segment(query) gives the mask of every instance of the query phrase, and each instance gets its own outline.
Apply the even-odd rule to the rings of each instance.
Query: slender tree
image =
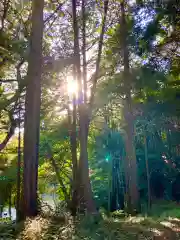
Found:
[[[127,27],[128,29],[127,22],[125,12],[125,1],[123,0],[121,2],[121,22],[120,20],[121,28],[121,36],[122,52],[123,56],[124,74],[124,81],[125,93],[126,97],[124,103],[124,112],[125,128],[125,132],[126,136],[125,137],[126,159],[126,170],[127,172],[126,177],[126,181],[128,185],[128,192],[129,196],[128,199],[130,199],[129,208],[130,211],[138,210],[139,208],[139,197],[137,181],[137,166],[135,149],[134,144],[134,121],[132,105],[132,98],[131,94],[132,84],[132,77],[130,71],[129,57],[128,42],[127,43],[128,34]]]
[[[77,212],[78,202],[78,170],[77,151],[77,136],[76,132],[77,122],[76,117],[77,119],[77,111],[75,101],[76,103],[76,97],[74,93],[73,98],[73,107],[72,114],[69,106],[69,104],[67,109],[68,111],[68,118],[69,130],[70,144],[72,160],[72,173],[73,177],[72,186],[72,194],[71,209],[72,215],[75,216]]]
[[[38,157],[39,136],[40,116],[41,88],[42,59],[42,49],[43,27],[43,16],[44,0],[33,0],[32,3],[32,19],[31,17],[32,25],[30,43],[30,50],[28,62],[27,81],[26,95],[25,104],[25,111],[24,134],[24,164],[23,187],[23,213],[24,217],[29,216],[33,216],[37,215],[38,211],[37,200],[37,191]]]
[[[83,92],[84,94],[83,98],[85,104],[87,101],[87,69],[86,52],[86,8],[85,10],[86,1],[84,0],[82,0],[82,49],[83,65]]]
[[[148,210],[150,210],[151,206],[151,196],[150,181],[150,173],[149,169],[148,154],[148,146],[147,137],[147,133],[145,130],[144,137],[144,143],[145,159],[146,167],[147,179],[148,195]]]
[[[21,188],[21,130],[20,132],[21,124],[21,103],[19,99],[19,105],[18,118],[19,122],[18,127],[19,130],[18,135],[18,152],[17,169],[17,191],[16,196],[17,194],[16,207],[16,214],[17,212],[16,217],[17,221],[19,221],[21,217],[20,210],[20,204]]]
[[[80,59],[79,38],[79,28],[77,18],[77,4],[76,0],[72,0],[73,15],[73,19],[74,41],[74,53],[76,60],[75,62],[76,74],[75,78],[78,82],[79,91],[78,92],[78,100],[79,122],[79,132],[80,150],[79,171],[80,176],[79,180],[80,188],[80,202],[81,202],[85,203],[85,207],[87,211],[91,213],[96,212],[96,210],[93,199],[90,181],[89,176],[88,157],[87,146],[87,127],[86,108],[86,104],[83,104],[83,88],[81,79],[81,66]]]

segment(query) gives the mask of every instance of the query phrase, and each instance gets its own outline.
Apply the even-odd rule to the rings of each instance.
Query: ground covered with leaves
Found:
[[[130,216],[126,216],[121,212],[114,213],[109,216],[103,213],[101,217],[89,217],[91,216],[80,217],[74,220],[68,215],[59,216],[55,215],[48,216],[46,215],[39,216],[33,219],[28,219],[23,223],[16,224],[12,223],[0,224],[0,239],[7,240],[15,239],[18,240],[39,240],[37,239],[46,240],[78,240],[82,239],[87,240],[101,240],[105,239],[110,240],[119,239],[123,240],[127,239],[132,240],[139,240],[143,239],[151,240],[155,239],[180,240],[180,207],[169,204],[160,205],[162,206],[154,205],[151,212],[148,216],[139,215],[134,217]]]

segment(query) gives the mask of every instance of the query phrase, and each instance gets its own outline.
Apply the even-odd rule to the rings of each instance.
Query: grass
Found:
[[[124,215],[121,211],[114,213],[108,216],[103,212],[102,217],[95,218],[91,216],[79,217],[79,219],[74,220],[69,216],[57,216],[45,217],[39,216],[34,219],[28,219],[24,224],[16,225],[0,225],[0,239],[35,240],[49,240],[54,239],[71,240],[113,240],[117,239],[126,240],[149,240],[153,239],[157,240],[166,239],[173,240],[180,239],[180,209],[177,204],[169,202],[158,202],[152,206],[151,213],[147,216],[143,214],[133,217]]]
[[[160,202],[156,202],[156,204],[152,205],[152,210],[151,208],[150,216],[153,216],[155,218],[160,218],[165,219],[169,217],[170,216],[176,218],[180,218],[180,204],[174,203],[176,202],[161,201]]]

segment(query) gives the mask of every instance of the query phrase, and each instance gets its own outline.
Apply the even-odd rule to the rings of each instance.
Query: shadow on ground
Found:
[[[87,217],[80,221],[75,221],[71,218],[67,219],[57,218],[56,219],[52,218],[47,220],[40,218],[32,221],[31,224],[35,226],[30,226],[25,231],[22,239],[30,239],[34,240],[38,239],[47,240],[55,239],[64,240],[78,240],[82,239],[95,240],[113,240],[118,239],[125,240],[154,240],[164,240],[162,239],[171,240],[180,240],[180,219],[167,219],[163,221],[159,221],[149,218],[136,217],[128,218],[124,219],[112,218],[103,219],[99,221],[94,221],[91,217]]]
[[[128,217],[121,213],[108,216],[102,214],[102,217],[98,217],[86,216],[78,219],[74,219],[69,215],[39,216],[33,219],[28,219],[23,223],[17,225],[9,224],[0,224],[0,240],[9,240],[13,239],[20,240],[107,240],[117,240],[115,239],[125,240],[180,240],[180,218],[179,214],[180,210],[176,205],[176,209],[171,206],[167,209],[165,206],[161,212],[155,209],[153,213],[147,217],[144,216]]]

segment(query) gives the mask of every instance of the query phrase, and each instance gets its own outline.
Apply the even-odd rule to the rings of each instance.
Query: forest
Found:
[[[122,240],[161,239],[180,240],[180,2],[176,0],[0,0],[0,239],[7,240],[15,239],[44,240],[59,239]]]

